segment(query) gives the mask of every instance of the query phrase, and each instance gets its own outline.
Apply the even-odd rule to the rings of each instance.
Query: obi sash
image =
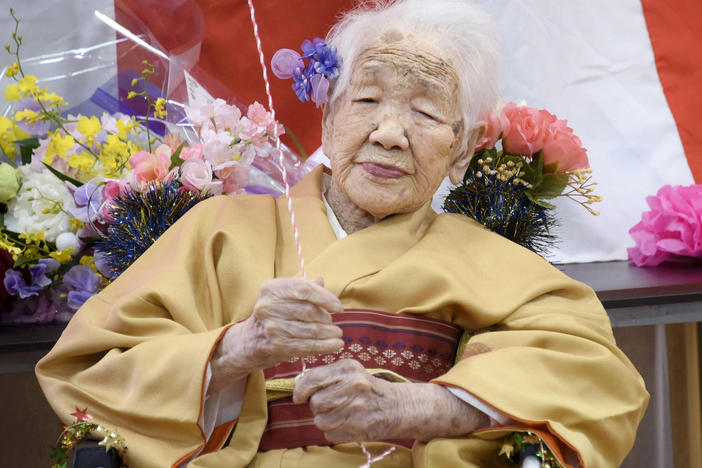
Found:
[[[306,367],[311,368],[329,364],[342,359],[353,359],[359,362],[372,374],[395,381],[416,382],[426,382],[447,372],[453,366],[462,329],[448,322],[427,317],[404,314],[395,314],[371,310],[347,309],[343,313],[333,314],[331,320],[343,330],[344,347],[336,353],[304,357]],[[294,385],[294,378],[303,370],[300,358],[294,358],[264,371],[268,400],[268,421],[259,446],[259,451],[294,448],[312,445],[333,445],[314,424],[314,416],[307,403],[293,404],[291,395]],[[411,447],[413,440],[392,440],[393,443]]]

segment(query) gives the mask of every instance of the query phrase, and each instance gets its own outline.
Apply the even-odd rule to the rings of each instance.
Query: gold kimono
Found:
[[[499,455],[502,435],[521,427],[552,434],[563,451],[589,468],[617,467],[631,447],[648,399],[641,376],[615,344],[608,317],[590,288],[565,276],[540,257],[508,241],[461,215],[435,215],[428,203],[413,213],[395,215],[338,241],[330,227],[321,195],[322,170],[316,170],[293,189],[293,199],[308,278],[322,277],[326,287],[340,298],[344,307],[423,315],[451,322],[473,333],[459,362],[434,383],[461,388],[512,419],[514,427],[484,429],[463,438],[437,439],[398,450],[373,468],[392,467],[505,466],[505,458]],[[96,421],[118,430],[129,446],[127,461],[132,468],[177,466],[199,452],[188,467],[291,466],[357,467],[367,460],[356,444],[256,452],[266,423],[267,408],[262,371],[250,374],[242,409],[228,445],[221,449],[234,423],[216,428],[207,445],[198,421],[203,407],[203,389],[208,362],[227,327],[250,316],[261,284],[265,279],[299,275],[299,265],[285,200],[246,195],[235,197],[215,197],[196,206],[163,235],[133,266],[79,310],[52,351],[37,365],[38,380],[55,411],[67,423],[75,406],[86,407]],[[376,455],[388,444],[370,443],[366,446]]]

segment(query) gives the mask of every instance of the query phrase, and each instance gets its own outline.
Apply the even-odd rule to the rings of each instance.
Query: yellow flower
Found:
[[[137,93],[133,91],[129,91],[127,97],[127,99],[131,99],[138,95],[137,94]]]
[[[84,225],[85,224],[81,221],[75,218],[71,218],[69,221],[70,225],[70,229],[71,231],[76,232],[80,230]]]
[[[50,93],[45,91],[38,94],[36,98],[42,102],[46,106],[52,107],[53,106],[67,106],[68,104],[64,99],[64,98],[58,95],[53,92]]]
[[[165,109],[166,101],[164,98],[157,98],[156,102],[155,103],[154,116],[162,119],[166,117],[167,113]]]
[[[53,156],[57,155],[65,160],[67,151],[75,145],[75,139],[70,135],[62,136],[58,129],[54,132],[49,134],[50,138],[49,144],[46,151],[44,161],[53,161]]]
[[[31,109],[25,109],[15,113],[15,117],[16,121],[21,121],[23,120],[29,124],[33,124],[37,122],[42,116],[42,115]]]
[[[76,129],[88,139],[91,140],[95,138],[100,132],[102,128],[99,120],[96,116],[92,116],[89,118],[85,116],[81,116]]]
[[[122,140],[126,140],[128,135],[134,128],[136,124],[135,122],[129,119],[121,119],[116,121],[116,126],[118,130],[117,134]]]
[[[22,239],[26,241],[26,243],[40,244],[45,239],[45,235],[43,231],[40,231],[35,233],[29,232],[20,233],[19,236]]]
[[[39,85],[36,85],[36,80],[37,80],[36,76],[30,75],[26,75],[18,84],[20,90],[25,96],[36,93],[40,91]]]
[[[6,74],[8,77],[12,77],[16,76],[19,72],[19,63],[17,62],[13,62],[8,68]]]
[[[79,262],[81,265],[85,265],[90,266],[93,271],[97,273],[98,273],[98,271],[95,265],[94,259],[93,256],[90,256],[86,255],[82,257],[81,257]]]
[[[93,157],[89,153],[85,152],[79,152],[69,156],[68,163],[70,167],[78,169],[82,171],[88,171],[94,167],[95,161]]]
[[[73,247],[72,247],[58,251],[53,251],[49,253],[50,257],[51,257],[58,261],[62,264],[64,264],[72,260]]]
[[[13,258],[14,259],[22,253],[22,249],[18,247],[8,238],[6,233],[0,227],[0,248],[12,254]]]
[[[22,93],[18,84],[8,84],[4,92],[4,96],[7,101],[17,101],[23,97]]]

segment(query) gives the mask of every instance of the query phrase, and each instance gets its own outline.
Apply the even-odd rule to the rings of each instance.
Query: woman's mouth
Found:
[[[406,172],[402,170],[395,167],[387,166],[369,162],[366,162],[362,164],[363,169],[368,173],[374,176],[382,178],[394,179],[402,177],[406,175]]]

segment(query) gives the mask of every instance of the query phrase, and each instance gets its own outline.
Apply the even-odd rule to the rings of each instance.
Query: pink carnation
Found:
[[[223,184],[222,189],[225,194],[237,194],[244,193],[244,189],[248,184],[250,179],[249,166],[241,165],[236,162],[234,162],[220,169],[215,171],[218,178],[222,180]]]
[[[674,187],[667,185],[659,190],[656,196],[647,196],[647,202],[651,210],[643,213],[641,221],[628,231],[636,242],[636,246],[628,249],[629,258],[638,266],[656,266],[673,255],[677,255],[702,258],[702,185],[680,186]]]
[[[513,102],[509,102],[503,109],[501,115],[501,121],[503,128],[503,137],[502,137],[504,149],[507,153],[524,155],[529,157],[541,150],[547,137],[549,125],[555,120],[555,116],[544,110],[538,110],[525,106],[519,106]]]
[[[555,163],[557,163],[557,170],[562,171],[589,168],[589,163],[586,150],[582,145],[580,138],[575,135],[572,129],[568,127],[566,120],[553,120],[549,126],[543,149],[543,161],[545,165]]]
[[[162,181],[168,174],[170,165],[171,149],[166,145],[161,145],[155,149],[154,154],[144,151],[140,151],[129,158],[129,163],[132,168],[134,177],[137,183],[141,183],[153,181]]]

